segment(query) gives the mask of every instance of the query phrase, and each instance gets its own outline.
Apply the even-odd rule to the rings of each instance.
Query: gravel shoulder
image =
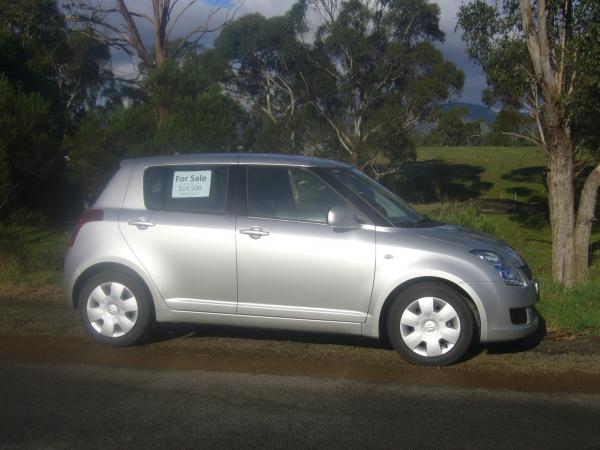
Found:
[[[545,392],[600,392],[600,337],[566,337],[551,330],[544,339],[532,339],[499,345],[491,345],[477,349],[471,359],[453,366],[439,369],[427,369],[409,365],[391,349],[376,341],[352,337],[219,327],[178,325],[157,327],[149,341],[143,345],[120,349],[106,348],[91,343],[79,326],[76,313],[63,303],[61,290],[54,286],[31,288],[0,285],[0,360],[9,361],[53,363],[57,364],[76,363],[160,369],[191,369],[258,374],[289,375],[394,382],[409,384],[451,385]]]

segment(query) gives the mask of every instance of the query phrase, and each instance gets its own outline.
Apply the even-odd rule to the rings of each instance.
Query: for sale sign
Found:
[[[175,171],[173,177],[172,198],[205,197],[210,196],[211,176],[212,171],[208,170],[203,171]]]

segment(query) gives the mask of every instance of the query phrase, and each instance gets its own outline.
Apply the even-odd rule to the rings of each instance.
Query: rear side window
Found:
[[[192,165],[188,166],[160,166],[147,168],[144,173],[144,200],[146,209],[213,214],[224,214],[226,210],[229,169],[227,166],[217,166]]]

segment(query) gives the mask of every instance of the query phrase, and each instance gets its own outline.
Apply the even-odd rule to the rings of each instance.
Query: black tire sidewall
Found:
[[[473,315],[467,303],[467,299],[454,289],[440,283],[421,283],[414,286],[409,287],[398,294],[388,314],[387,329],[390,341],[397,352],[404,358],[413,364],[425,366],[442,366],[452,364],[462,359],[467,353],[473,342],[475,326]],[[454,347],[444,354],[436,357],[428,357],[419,355],[410,349],[403,341],[400,329],[400,319],[405,309],[414,301],[424,297],[434,297],[446,301],[455,309],[459,317],[461,329],[459,337]]]
[[[106,345],[118,347],[132,345],[139,342],[144,336],[148,330],[153,319],[152,308],[150,302],[150,298],[144,285],[134,277],[126,273],[115,271],[106,271],[92,276],[84,285],[80,294],[78,304],[80,321],[81,321],[86,331],[94,341]],[[108,282],[115,282],[120,283],[127,287],[134,295],[138,304],[138,314],[136,322],[132,329],[123,336],[111,338],[102,335],[93,328],[87,317],[87,305],[88,299],[92,291],[98,286]]]

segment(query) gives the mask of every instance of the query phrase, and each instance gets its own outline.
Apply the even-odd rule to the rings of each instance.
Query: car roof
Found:
[[[122,165],[135,164],[140,164],[144,166],[167,165],[194,164],[202,163],[207,164],[237,164],[260,165],[280,165],[306,167],[351,167],[349,164],[323,158],[294,155],[271,153],[204,153],[202,154],[180,154],[165,156],[159,156],[131,159],[122,161]]]

